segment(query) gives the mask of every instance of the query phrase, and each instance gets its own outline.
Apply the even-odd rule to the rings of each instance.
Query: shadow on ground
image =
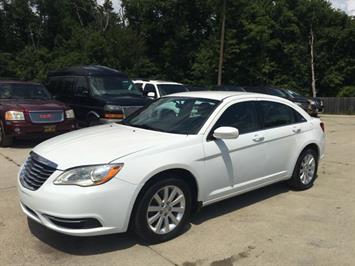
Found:
[[[146,245],[138,240],[136,236],[132,233],[117,234],[89,237],[77,237],[64,235],[48,229],[28,218],[28,223],[31,233],[40,240],[52,247],[63,252],[74,255],[92,255],[127,249],[135,245]],[[223,201],[203,208],[199,213],[194,216],[192,223],[197,225],[209,220],[254,204],[285,192],[289,191],[288,187],[283,183],[278,183],[252,192],[229,199]],[[185,232],[192,228],[190,224],[185,230]]]

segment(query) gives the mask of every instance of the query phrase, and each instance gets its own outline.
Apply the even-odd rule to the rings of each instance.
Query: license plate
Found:
[[[46,133],[55,132],[56,130],[56,126],[44,126],[44,132]]]

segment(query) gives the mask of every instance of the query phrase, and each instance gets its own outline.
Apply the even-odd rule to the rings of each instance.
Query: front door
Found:
[[[232,193],[244,190],[254,186],[264,176],[265,158],[265,148],[264,137],[260,132],[260,125],[256,110],[254,101],[245,101],[232,104],[227,107],[212,128],[204,144],[205,155],[206,173],[209,179],[210,189],[207,199],[208,201],[221,198],[226,197]],[[213,138],[213,131],[217,128],[223,126],[234,127],[238,129],[240,136],[236,139],[228,139],[222,140]]]

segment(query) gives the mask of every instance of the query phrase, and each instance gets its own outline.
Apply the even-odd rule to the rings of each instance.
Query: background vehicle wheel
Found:
[[[150,243],[157,243],[166,241],[178,236],[189,222],[191,210],[191,191],[185,182],[176,178],[168,178],[159,181],[147,188],[138,200],[133,223],[136,234],[144,241]]]
[[[291,188],[298,190],[304,190],[309,188],[312,186],[317,174],[318,164],[318,155],[316,151],[312,148],[308,148],[302,152],[298,159],[294,169],[292,177],[289,179],[288,183]]]
[[[11,146],[13,142],[13,137],[11,136],[6,136],[5,133],[2,123],[0,121],[0,147],[4,147]]]
[[[96,117],[92,115],[90,115],[87,120],[87,126],[90,126],[88,127],[99,125],[99,119]]]

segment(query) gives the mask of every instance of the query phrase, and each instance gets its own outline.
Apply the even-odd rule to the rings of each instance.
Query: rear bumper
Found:
[[[60,123],[44,124],[34,124],[27,121],[6,121],[4,124],[4,131],[7,136],[20,137],[38,137],[50,135],[54,135],[70,131],[76,129],[76,120],[66,120]],[[55,128],[55,131],[46,132],[46,128],[49,127]]]

